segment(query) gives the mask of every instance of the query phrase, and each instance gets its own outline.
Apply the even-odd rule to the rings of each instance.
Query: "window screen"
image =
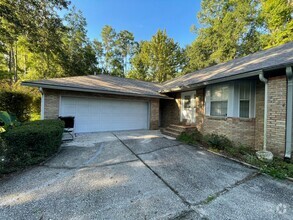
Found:
[[[213,86],[211,90],[211,108],[210,115],[215,116],[227,116],[228,97],[228,86]]]
[[[227,116],[227,103],[229,102],[225,101],[212,101],[211,104],[211,115],[214,116]]]
[[[240,95],[239,112],[239,117],[245,118],[249,118],[250,102],[250,83],[245,82],[240,84]]]

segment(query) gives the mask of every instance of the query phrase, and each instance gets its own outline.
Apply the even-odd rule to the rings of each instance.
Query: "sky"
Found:
[[[190,43],[195,39],[196,35],[190,32],[190,27],[194,24],[198,26],[196,14],[200,9],[200,0],[71,0],[71,6],[74,5],[77,9],[82,11],[83,15],[86,19],[87,23],[88,37],[92,40],[95,38],[100,40],[100,35],[103,25],[110,25],[118,32],[122,30],[127,30],[133,33],[136,41],[145,40],[150,40],[152,36],[156,33],[158,29],[166,29],[168,36],[171,37],[183,47]]]

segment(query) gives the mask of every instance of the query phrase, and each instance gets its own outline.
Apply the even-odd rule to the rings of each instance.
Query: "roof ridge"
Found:
[[[100,75],[104,76],[116,78],[119,78],[125,80],[138,81],[136,82],[148,83],[152,84],[161,85],[161,83],[153,82],[142,80],[130,78],[124,77],[114,76],[106,74],[98,74],[96,75],[86,75],[89,76],[102,76]]]

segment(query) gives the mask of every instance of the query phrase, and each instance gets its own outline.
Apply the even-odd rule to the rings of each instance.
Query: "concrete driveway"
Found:
[[[157,131],[133,131],[131,132],[96,133],[77,136],[75,141],[64,144],[59,154],[44,164],[4,179],[0,180],[0,219],[164,219],[293,219],[293,184],[287,181],[278,181],[257,173],[256,171],[198,148],[189,146],[176,141],[165,138]]]

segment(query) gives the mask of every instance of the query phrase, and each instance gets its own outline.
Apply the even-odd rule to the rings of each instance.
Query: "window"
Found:
[[[228,86],[213,86],[211,90],[211,106],[210,115],[215,116],[227,116],[228,104]]]
[[[238,81],[233,81],[221,84],[211,85],[207,86],[205,94],[205,113],[210,116],[230,117],[251,118],[255,118],[255,94],[256,92],[255,81],[251,80],[236,80]]]
[[[251,92],[250,83],[241,83],[239,87],[239,117],[244,118],[249,118],[250,102],[250,94]]]
[[[185,97],[184,95],[184,109],[190,108],[191,106],[191,96],[190,95],[186,95]]]

